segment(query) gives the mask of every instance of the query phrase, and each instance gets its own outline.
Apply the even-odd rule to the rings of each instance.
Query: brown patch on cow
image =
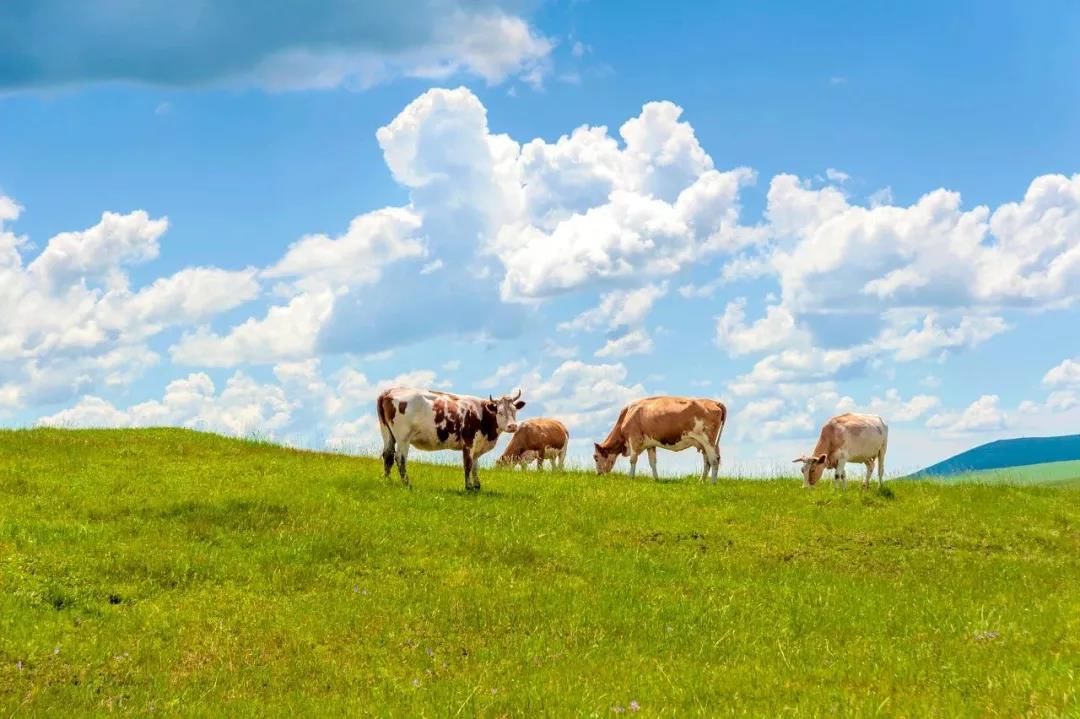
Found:
[[[387,427],[394,419],[396,412],[393,400],[388,393],[383,393],[378,400],[378,406],[380,418]]]
[[[461,419],[460,434],[462,441],[467,445],[471,445],[480,428],[481,419],[475,407],[469,406],[463,410]],[[483,408],[478,411],[483,413]]]
[[[682,440],[684,433],[679,427],[671,426],[663,426],[653,439],[663,446],[673,446],[677,444]]]
[[[460,419],[461,407],[447,397],[441,397],[433,402],[433,410],[437,436],[440,442],[445,442],[451,437],[462,437],[462,427]]]
[[[400,401],[398,404],[398,409],[401,414],[405,414],[406,412],[407,406],[407,402],[405,401]]]

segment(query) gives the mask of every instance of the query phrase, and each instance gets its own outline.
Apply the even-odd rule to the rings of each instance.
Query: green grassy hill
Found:
[[[948,475],[937,477],[921,477],[922,480],[945,482],[954,482],[958,481],[986,483],[1008,483],[1020,485],[1031,485],[1042,484],[1073,487],[1080,488],[1080,461],[1062,461],[986,470],[959,475]]]
[[[1080,434],[1048,437],[1026,437],[998,440],[975,447],[916,472],[907,478],[920,479],[944,477],[963,477],[972,473],[990,470],[1012,470],[1016,468],[1080,461]],[[1037,482],[1039,475],[1038,469],[1025,476]]]
[[[802,488],[797,481],[671,481],[486,470],[480,495],[465,495],[459,469],[414,463],[414,490],[384,482],[374,460],[300,452],[179,430],[113,431],[0,431],[0,715],[58,716],[85,713],[250,716],[617,716],[1077,716],[1080,706],[1080,492],[1044,487],[896,483],[885,492]]]

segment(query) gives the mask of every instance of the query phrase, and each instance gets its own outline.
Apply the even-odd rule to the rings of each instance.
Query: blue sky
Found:
[[[1076,337],[1080,260],[1080,13],[1069,3],[855,4],[756,3],[752,5],[412,0],[392,6],[327,1],[277,15],[251,17],[240,3],[89,2],[74,16],[60,2],[6,3],[0,10],[0,296],[11,310],[0,322],[0,422],[8,426],[178,424],[318,446],[363,448],[376,437],[370,401],[381,386],[400,381],[478,393],[524,390],[528,414],[566,418],[579,458],[606,431],[622,403],[648,392],[721,397],[732,412],[722,445],[727,470],[764,471],[808,450],[822,421],[845,408],[879,412],[891,423],[891,467],[908,470],[994,437],[1075,432],[1080,418],[1080,341]],[[690,455],[663,461],[672,470],[697,463]]]

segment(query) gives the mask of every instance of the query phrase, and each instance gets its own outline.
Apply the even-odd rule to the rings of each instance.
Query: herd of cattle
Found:
[[[517,412],[525,406],[520,390],[513,396],[480,398],[431,390],[397,387],[382,391],[375,404],[383,445],[384,468],[387,479],[396,463],[401,480],[408,486],[407,459],[410,446],[426,451],[453,450],[462,452],[466,490],[480,490],[476,460],[494,448],[502,432],[513,436],[497,465],[525,467],[534,461],[540,470],[545,460],[562,469],[569,442],[567,426],[555,419],[538,418],[517,422]],[[637,459],[643,451],[647,454],[654,479],[657,479],[656,448],[678,451],[694,447],[703,455],[702,479],[716,481],[720,463],[719,441],[728,415],[724,403],[710,399],[658,396],[635,400],[623,408],[607,437],[594,445],[594,461],[598,475],[610,472],[619,456],[628,456],[631,478],[635,475]],[[859,462],[867,467],[863,486],[868,486],[876,464],[879,487],[883,479],[889,429],[880,416],[848,413],[832,417],[823,427],[813,453],[794,460],[801,465],[805,486],[815,486],[826,468],[834,470],[834,481],[846,486],[846,464]]]

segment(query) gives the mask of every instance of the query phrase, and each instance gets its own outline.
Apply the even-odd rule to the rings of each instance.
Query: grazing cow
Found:
[[[838,482],[846,489],[846,462],[864,463],[867,473],[862,487],[868,487],[876,461],[879,487],[883,485],[884,463],[888,440],[888,428],[881,416],[851,413],[846,413],[834,417],[827,421],[822,429],[816,446],[811,455],[798,458],[793,462],[801,463],[805,487],[815,486],[826,468],[834,469],[834,485]]]
[[[703,481],[711,470],[712,481],[716,482],[720,461],[719,441],[726,419],[727,411],[724,404],[716,400],[662,396],[638,400],[627,405],[621,412],[612,430],[604,441],[594,445],[594,457],[597,473],[602,475],[611,471],[619,455],[629,455],[630,477],[635,475],[637,458],[643,450],[647,452],[654,479],[658,479],[656,464],[656,447],[677,451],[693,447],[701,452],[704,458]]]
[[[406,465],[409,446],[427,451],[442,450],[462,451],[466,491],[480,490],[476,460],[495,447],[501,432],[513,433],[517,430],[516,412],[526,405],[520,398],[520,389],[515,396],[484,400],[478,397],[462,396],[437,391],[397,387],[384,391],[378,396],[376,406],[380,429],[384,442],[383,453],[385,475],[388,479],[395,460],[402,482],[409,487]]]
[[[544,460],[550,460],[552,471],[557,467],[562,471],[568,446],[569,434],[565,425],[558,420],[546,418],[533,418],[520,423],[505,451],[497,461],[498,466],[521,466],[523,470],[529,462],[536,461],[538,471],[542,469]]]

